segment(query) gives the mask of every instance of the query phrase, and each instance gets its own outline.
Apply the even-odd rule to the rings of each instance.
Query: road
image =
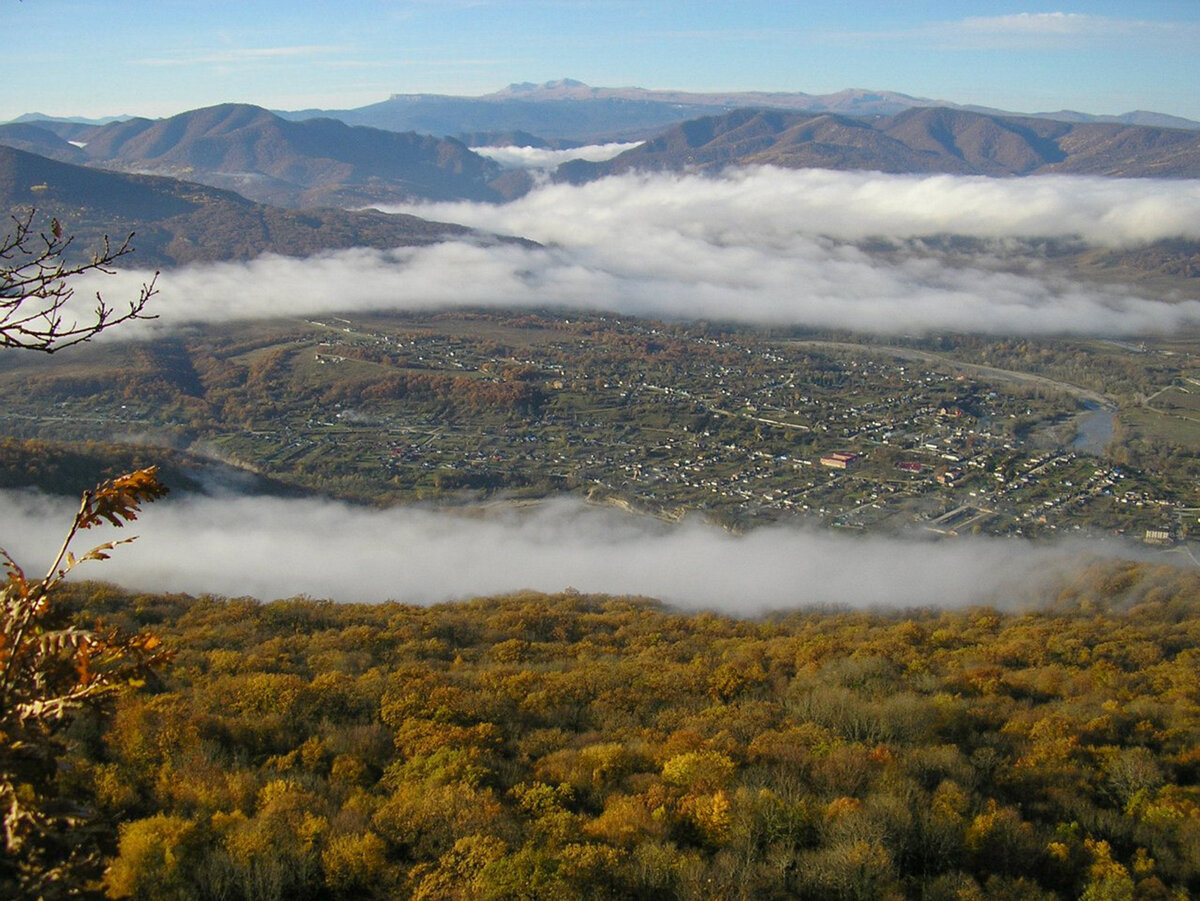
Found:
[[[980,364],[966,362],[934,353],[905,347],[816,340],[794,340],[783,343],[791,347],[811,347],[819,349],[837,349],[863,352],[875,355],[886,355],[904,359],[937,364],[946,368],[1000,380],[1021,383],[1055,389],[1110,410],[1117,410],[1117,403],[1107,395],[1080,386],[1039,375]]]

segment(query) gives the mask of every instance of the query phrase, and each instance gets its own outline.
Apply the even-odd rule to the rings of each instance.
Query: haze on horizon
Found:
[[[820,95],[850,88],[896,91],[920,97],[1026,112],[1072,109],[1100,115],[1143,109],[1200,120],[1200,7],[1186,0],[1068,2],[968,3],[933,0],[901,4],[877,0],[791,4],[754,0],[736,4],[634,3],[629,0],[452,0],[391,3],[375,0],[341,6],[332,18],[326,4],[215,0],[204,4],[131,1],[116,5],[78,0],[70,4],[8,3],[3,22],[14,39],[0,64],[9,91],[0,105],[0,121],[36,111],[52,115],[166,115],[225,102],[246,102],[277,109],[350,108],[378,102],[395,93],[489,94],[515,82],[542,82],[569,77],[599,86],[706,91],[801,91]]]

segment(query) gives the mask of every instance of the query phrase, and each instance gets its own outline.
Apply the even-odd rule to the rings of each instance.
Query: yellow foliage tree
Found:
[[[1087,839],[1084,846],[1092,856],[1092,863],[1089,869],[1088,880],[1081,895],[1081,901],[1134,901],[1134,882],[1127,869],[1112,858],[1109,842]]]
[[[152,467],[107,481],[85,493],[66,538],[44,577],[31,579],[8,553],[0,549],[5,578],[0,590],[0,806],[5,854],[0,860],[0,895],[15,892],[32,897],[65,894],[75,882],[67,877],[97,863],[87,832],[77,828],[87,821],[88,809],[55,797],[53,786],[61,734],[79,709],[95,704],[128,686],[140,684],[146,673],[169,656],[157,638],[146,634],[130,636],[100,627],[84,628],[70,622],[70,612],[57,602],[56,589],[69,572],[84,561],[106,559],[115,547],[133,539],[103,543],[76,557],[69,548],[78,533],[106,522],[119,527],[136,518],[142,504],[161,497],[166,491]]]
[[[197,836],[197,824],[191,820],[177,816],[159,814],[153,817],[133,821],[122,826],[120,832],[119,855],[104,877],[104,885],[110,897],[134,899],[138,901],[166,901],[189,898],[187,864],[190,856],[185,849],[188,844],[194,843]]]

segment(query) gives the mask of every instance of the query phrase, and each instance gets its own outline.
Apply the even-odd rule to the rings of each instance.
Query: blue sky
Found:
[[[355,107],[378,101],[393,93],[425,92],[475,95],[492,92],[512,82],[575,78],[593,85],[702,90],[765,90],[825,93],[856,86],[1027,112],[1069,108],[1098,114],[1148,109],[1200,120],[1200,2],[1189,0],[1102,2],[934,2],[930,0],[663,2],[652,0],[427,0],[320,3],[273,0],[22,0],[4,0],[0,20],[7,38],[0,74],[8,88],[0,105],[0,122],[32,110],[55,115],[164,115],[231,100],[282,109]]]

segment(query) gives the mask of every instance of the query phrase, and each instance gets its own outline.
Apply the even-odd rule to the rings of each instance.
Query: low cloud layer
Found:
[[[789,526],[768,527],[737,537],[697,520],[672,526],[565,499],[522,510],[506,509],[484,516],[410,508],[372,510],[327,501],[240,497],[224,499],[175,498],[150,506],[132,529],[82,534],[80,545],[138,533],[138,541],[116,550],[111,560],[84,566],[78,576],[114,581],[135,589],[255,596],[265,600],[302,594],[355,602],[402,601],[421,604],[528,589],[557,591],[572,587],[582,591],[652,596],[685,608],[715,609],[741,615],[827,603],[857,606],[956,606],[984,602],[1015,604],[1040,601],[1051,576],[1079,563],[1082,546],[1051,546],[996,539],[933,541],[844,536]],[[52,553],[73,513],[72,503],[25,492],[0,492],[4,545],[32,574]]]
[[[563,163],[574,160],[583,160],[591,162],[607,161],[627,150],[640,146],[641,142],[630,143],[610,143],[563,150],[554,150],[530,147],[514,146],[490,147],[475,147],[469,148],[475,153],[490,158],[506,168],[538,170],[552,170]]]
[[[1117,247],[1170,237],[1200,238],[1200,182],[1056,177],[1002,179],[944,176],[925,177],[762,168],[732,172],[722,177],[629,175],[580,186],[548,185],[509,205],[447,204],[410,207],[405,211],[539,241],[544,247],[458,242],[386,252],[359,249],[298,260],[268,256],[249,263],[196,266],[164,273],[155,306],[165,327],[188,320],[211,321],[356,310],[413,310],[457,306],[598,309],[630,314],[847,328],[878,333],[945,331],[1035,335],[1061,333],[1127,335],[1166,332],[1200,324],[1200,301],[1193,297],[1170,303],[1146,299],[1125,288],[1070,283],[1045,276],[1008,274],[985,266],[951,265],[931,257],[886,261],[849,243],[875,237],[902,239],[947,233],[1006,242],[1028,237],[1081,239],[1095,245]],[[84,298],[97,286],[111,298],[136,290],[136,272],[79,290]]]
[[[898,238],[951,234],[982,238],[1075,237],[1100,246],[1121,246],[1175,237],[1200,238],[1200,180],[1119,179],[1072,176],[1011,178],[941,175],[911,175],[750,167],[730,170],[720,177],[632,174],[599,180],[582,186],[550,185],[507,205],[459,203],[414,205],[403,211],[566,246],[582,246],[616,238],[626,228],[670,231],[720,244],[780,247],[800,236],[855,240],[879,236]]]

